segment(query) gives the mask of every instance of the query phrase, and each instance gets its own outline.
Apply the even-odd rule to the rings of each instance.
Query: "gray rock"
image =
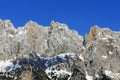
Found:
[[[56,72],[53,77],[58,79],[59,80],[67,79],[76,80],[84,80],[89,78],[92,80],[104,80],[102,79],[111,80],[109,79],[118,80],[120,79],[120,67],[119,69],[120,63],[120,32],[116,32],[111,30],[107,28],[101,28],[96,25],[91,28],[89,33],[84,36],[80,36],[76,31],[72,30],[70,30],[66,24],[62,24],[58,22],[52,21],[51,20],[50,26],[44,26],[40,25],[33,21],[30,21],[25,24],[26,25],[15,30],[15,28],[12,23],[8,20],[0,20],[0,58],[1,62],[0,66],[4,63],[1,61],[5,61],[12,60],[11,62],[13,62],[25,67],[27,66],[28,67],[32,66],[36,71],[39,67],[41,70],[41,67],[44,71],[48,70],[53,72],[52,73],[58,70],[62,70],[62,71],[66,70],[65,74],[60,74],[58,78],[58,73]],[[75,55],[74,57],[68,56],[70,55],[60,57],[59,55],[64,54],[66,55],[66,53],[74,53]],[[55,66],[55,71],[51,69]],[[31,53],[35,53],[33,54],[31,56]]]

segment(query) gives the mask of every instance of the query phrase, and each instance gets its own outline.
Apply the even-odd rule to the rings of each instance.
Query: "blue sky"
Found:
[[[101,27],[107,27],[115,31],[120,31],[120,0],[1,0],[0,3],[0,18],[3,19],[10,19],[15,26],[23,26],[27,21],[32,20],[42,25],[48,26],[52,20],[59,22],[64,23],[68,25],[70,29],[74,29],[78,31],[80,35],[84,35],[89,32],[89,28],[94,25],[97,25]]]

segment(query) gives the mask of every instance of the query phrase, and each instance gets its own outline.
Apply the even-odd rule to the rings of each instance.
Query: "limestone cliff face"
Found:
[[[94,41],[96,38],[96,37],[100,31],[100,28],[97,26],[95,26],[91,28],[88,35],[86,36],[89,38],[87,42],[89,44],[91,44],[93,40]]]
[[[81,80],[119,80],[120,78],[120,67],[119,69],[120,63],[120,32],[114,32],[107,28],[103,28],[103,29],[97,26],[93,26],[90,30],[88,34],[85,36],[80,36],[76,31],[72,30],[70,30],[66,24],[62,24],[58,22],[51,21],[50,26],[44,26],[40,25],[33,21],[30,21],[25,24],[25,26],[15,29],[13,25],[10,21],[11,20],[0,20],[0,70],[1,72],[0,79],[9,80],[24,80],[22,79],[29,80]],[[9,74],[9,73],[13,73],[14,74]]]
[[[120,63],[116,61],[120,60],[120,54],[119,49],[118,49],[120,44],[119,41],[120,37],[119,39],[120,33],[118,32],[113,32],[109,29],[106,28],[102,29],[98,28],[100,29],[96,31],[98,31],[95,36],[94,41],[93,39],[91,43],[87,43],[86,41],[87,47],[87,55],[89,56],[86,56],[86,59],[88,59],[87,63],[88,62],[87,68],[88,67],[89,74],[93,75],[96,74],[101,74],[100,71],[103,73],[108,75],[109,77],[110,75],[113,76],[114,79],[112,80],[119,80],[120,76],[120,75],[116,75],[119,76],[115,79],[116,74],[119,74],[120,72],[119,73],[120,69],[117,67],[120,66]],[[88,37],[89,33],[86,37],[87,40],[89,40],[89,35]],[[113,73],[113,75],[110,74]]]
[[[1,23],[1,25],[3,24],[6,25],[7,29],[1,29],[6,32],[3,33],[3,38],[1,38],[3,41],[1,41],[1,49],[0,47],[1,54],[6,55],[2,53],[8,53],[10,58],[11,57],[14,56],[10,54],[14,53],[14,55],[16,55],[20,53],[20,54],[24,56],[29,53],[31,52],[29,51],[34,51],[40,54],[45,54],[49,56],[56,55],[60,53],[70,52],[74,52],[79,53],[80,47],[81,43],[82,45],[83,38],[81,36],[80,37],[76,31],[70,30],[68,29],[67,25],[52,21],[50,27],[44,27],[32,21],[31,21],[27,23],[26,24],[24,27],[22,27],[17,30],[16,31],[12,25],[13,28],[9,28],[11,29],[8,31],[6,30],[11,26],[7,25],[9,23]],[[13,33],[8,33],[12,30]],[[10,21],[9,24],[11,24]],[[3,26],[1,26],[1,27],[5,27]],[[74,47],[72,46],[75,45]],[[3,22],[5,22],[4,20]],[[0,36],[2,37],[2,35]],[[7,48],[9,49],[6,49]]]

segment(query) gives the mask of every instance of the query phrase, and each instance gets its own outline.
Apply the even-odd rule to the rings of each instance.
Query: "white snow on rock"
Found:
[[[113,37],[109,35],[104,36],[106,37],[100,38],[100,39],[106,42],[109,42],[109,39],[113,39]]]
[[[107,59],[107,56],[106,55],[102,55],[102,58]]]
[[[85,50],[85,47],[84,46],[81,48]]]
[[[67,69],[62,69],[58,70],[55,68],[57,65],[50,67],[45,70],[46,73],[51,80],[52,78],[52,76],[56,76],[58,78],[62,75],[68,75],[71,76],[67,79],[70,80],[71,79],[72,73],[72,72],[65,70]],[[51,75],[52,72],[53,75]],[[54,68],[54,69],[53,70],[53,68]]]
[[[63,59],[64,60],[65,59],[66,61],[66,56],[73,58],[74,58],[76,54],[74,53],[62,53],[58,55],[53,57],[42,57],[41,55],[37,54],[40,58],[43,58],[47,60],[58,57]]]
[[[80,54],[79,58],[83,61],[85,61],[83,56]]]
[[[99,75],[97,74],[95,74],[95,77],[99,78]]]
[[[114,53],[110,51],[108,53],[111,55]]]
[[[75,53],[62,53],[64,54],[59,54],[58,57],[66,60],[66,56],[71,57],[71,58],[75,57]]]
[[[14,35],[10,34],[7,35],[10,37],[14,37]]]
[[[56,76],[57,78],[60,77],[61,75],[69,75],[70,77],[67,79],[70,80],[71,79],[72,72],[66,70],[66,69],[60,69],[60,70],[58,70],[55,68],[58,64],[55,65],[54,66],[51,66],[49,67],[48,62],[45,63],[46,66],[48,68],[45,71],[48,76],[48,77],[52,79],[52,76]],[[64,60],[67,60],[67,58],[74,58],[75,57],[75,53],[63,53],[53,57],[47,57],[43,59],[49,60],[48,61],[52,61],[51,63],[54,63],[54,61],[57,61],[57,57],[59,57],[62,60],[64,61]],[[40,58],[44,58],[39,55]],[[51,76],[51,73],[53,73],[53,75]],[[53,61],[53,60],[55,60]],[[62,63],[61,63],[62,64]],[[60,65],[60,64],[59,64]],[[54,68],[54,69],[53,69]]]
[[[20,30],[18,34],[21,35],[24,33],[22,30],[21,31]]]
[[[111,78],[118,80],[120,79],[120,73],[114,73],[111,71],[105,70],[105,74]]]
[[[5,61],[0,61],[0,72],[12,71],[10,70],[12,70],[20,67],[21,66],[17,64],[15,65],[10,61],[12,60],[9,60]]]
[[[46,60],[45,65],[47,67],[49,67],[49,63],[56,63],[58,58],[61,59],[61,63],[63,61],[65,61],[69,58],[74,58],[76,54],[74,53],[62,53],[56,56],[50,57],[42,57],[41,55],[37,54],[37,57],[38,55],[40,59]]]
[[[20,27],[18,30],[18,32],[17,36],[20,35],[26,34],[28,32],[24,27]]]
[[[103,40],[107,40],[109,38],[105,37],[103,38],[101,39]]]
[[[93,80],[93,76],[89,76],[87,70],[86,73],[86,79],[89,80]]]
[[[113,37],[109,35],[104,36],[111,39],[113,38]]]

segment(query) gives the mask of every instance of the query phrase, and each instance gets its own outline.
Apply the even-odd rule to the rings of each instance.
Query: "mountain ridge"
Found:
[[[96,25],[92,27],[91,28],[89,32],[89,33],[84,36],[80,36],[77,31],[73,30],[70,30],[68,26],[66,24],[62,24],[58,22],[52,21],[51,20],[50,26],[45,27],[36,23],[37,22],[31,21],[27,22],[24,26],[17,29],[16,30],[12,23],[8,20],[0,20],[0,69],[2,73],[7,75],[9,76],[2,75],[0,76],[1,78],[5,77],[9,77],[9,79],[7,78],[3,79],[5,80],[22,80],[24,77],[25,79],[26,80],[80,80],[119,80],[120,78],[120,70],[119,68],[120,64],[119,59],[120,61],[120,32],[116,32],[111,30],[107,28],[100,28],[100,27]],[[7,73],[12,73],[13,72],[16,74],[9,74]],[[27,75],[30,75],[28,79]],[[27,73],[30,72],[31,74]]]

